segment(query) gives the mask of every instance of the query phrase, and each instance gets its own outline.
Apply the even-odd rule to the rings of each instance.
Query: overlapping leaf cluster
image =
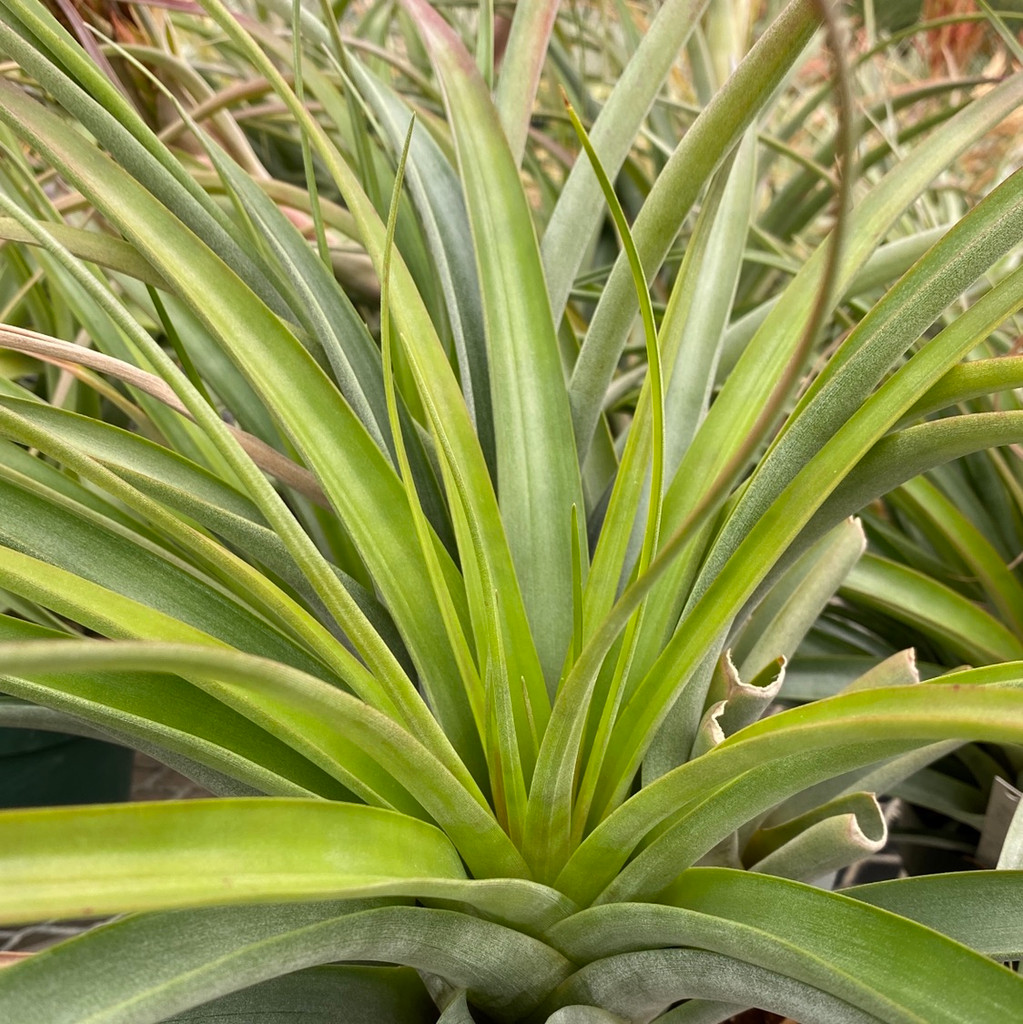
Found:
[[[287,1020],[721,1021],[752,1005],[810,1022],[1009,1021],[1023,1009],[1023,981],[998,963],[1023,949],[1018,840],[1007,843],[1001,871],[895,881],[833,893],[810,886],[886,842],[878,800],[962,743],[1002,743],[1005,769],[1023,738],[1016,590],[996,543],[975,539],[955,498],[916,478],[959,457],[1023,439],[1019,410],[965,405],[1018,384],[1017,359],[968,361],[1023,305],[1023,176],[1012,173],[951,221],[923,226],[910,214],[941,173],[1021,105],[1023,76],[935,83],[874,107],[840,100],[846,144],[829,120],[829,81],[798,105],[788,85],[836,21],[830,5],[793,0],[750,41],[752,5],[666,0],[644,33],[624,6],[611,26],[544,0],[526,0],[513,11],[379,4],[339,21],[330,4],[185,5],[51,12],[37,0],[0,0],[0,234],[3,238],[0,417],[1,722],[100,734],[149,752],[210,788],[218,800],[0,814],[0,912],[5,920],[139,912],[3,972],[0,1007],[14,1021]],[[883,602],[900,570],[866,559],[859,509],[901,486],[896,498],[941,552],[951,545],[982,585],[958,600],[948,646],[979,666],[920,683],[906,654],[866,666],[845,646],[838,685],[814,683],[812,655],[832,653],[825,621],[803,648],[795,700],[831,694],[764,718],[785,689],[786,665],[836,590]],[[870,519],[867,529],[910,556],[919,546]],[[898,114],[924,103],[929,117],[906,128]],[[679,51],[686,50],[692,90],[677,80]],[[1006,627],[970,599],[988,599]]]

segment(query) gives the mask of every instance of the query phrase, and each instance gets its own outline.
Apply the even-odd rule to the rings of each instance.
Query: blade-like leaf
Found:
[[[554,688],[572,637],[571,507],[583,507],[581,484],[556,336],[530,211],[517,170],[492,103],[472,59],[447,24],[421,0],[408,0],[439,76],[452,125],[474,244],[488,335],[488,351],[497,441],[498,486],[502,517],[549,690]]]
[[[947,646],[953,657],[975,664],[1018,660],[1023,657],[1023,645],[1016,635],[983,609],[928,576],[891,561],[867,554],[852,570],[843,585],[842,592],[852,601],[883,610],[892,617],[933,636],[938,643]]]
[[[0,814],[0,859],[0,921],[15,923],[39,918],[97,916],[134,910],[255,902],[270,899],[415,894],[419,879],[464,877],[464,868],[449,841],[435,827],[392,811],[328,801],[249,798],[13,811]]]
[[[859,692],[820,701],[764,719],[735,734],[703,756],[668,773],[627,801],[584,841],[559,877],[557,888],[588,904],[607,885],[601,900],[636,898],[658,892],[681,870],[746,821],[810,785],[940,739],[956,738],[1016,742],[1012,737],[1023,735],[1023,721],[1017,709],[1023,704],[1023,691],[968,684],[989,681],[980,669],[977,675],[962,673],[944,678],[956,681],[957,687],[936,684]],[[625,859],[646,833],[669,818],[673,825],[619,873]],[[1019,685],[1020,666],[1000,666],[1000,678],[1010,685]]]
[[[667,0],[659,8],[647,32],[614,85],[590,131],[590,136],[601,162],[612,178],[616,176],[628,154],[641,124],[668,72],[710,0]],[[542,252],[553,312],[557,320],[563,313],[569,290],[582,262],[588,242],[597,228],[602,211],[598,203],[599,187],[588,161],[576,160],[562,188],[542,241]]]
[[[401,1021],[405,1024],[434,1024],[436,1009],[418,974],[413,969],[341,965],[308,969],[264,982],[170,1018],[167,1024],[217,1024],[239,1018],[250,1024],[361,1024],[368,1019]]]
[[[61,644],[10,644],[4,650],[5,669],[15,675],[96,669],[110,671],[171,671],[181,674],[281,739],[371,802],[418,814],[420,804],[442,824],[475,873],[485,876],[527,877],[525,864],[493,817],[478,789],[467,792],[423,746],[390,718],[329,685],[281,665],[246,657],[238,652],[153,644]]]
[[[953,938],[993,959],[1006,961],[1023,959],[1023,872],[998,870],[961,872],[901,879],[856,886],[842,890],[842,894],[919,922]]]
[[[706,1000],[716,1005],[710,1012],[712,1022],[724,1019],[715,1012],[722,1002],[738,1004],[739,1009],[750,1004],[795,1019],[832,1024],[878,1024],[879,1018],[790,977],[738,958],[699,949],[651,949],[608,957],[586,965],[561,986],[550,1003],[591,1003],[634,1019],[672,1021],[674,1011],[661,1015],[671,1005],[685,999],[696,999],[701,1014],[694,1019],[705,1023]]]
[[[66,133],[62,121],[9,84],[0,83],[0,118],[13,125],[90,194],[187,298],[252,382],[289,421],[289,431],[315,467],[367,561],[375,566],[375,577],[409,643],[412,656],[422,665],[424,684],[439,703],[437,713],[471,764],[478,747],[463,697],[441,683],[451,674],[450,655],[442,645],[436,623],[428,627],[424,616],[432,618],[432,605],[411,601],[411,595],[428,586],[421,560],[404,527],[404,494],[388,462],[314,361],[282,323],[215,255],[199,243],[166,208],[101,153],[74,133]],[[396,700],[425,733],[445,745],[434,720],[375,633],[364,623],[350,598],[293,522],[287,534],[305,548],[307,564],[317,563],[314,577],[323,587],[324,602],[335,607],[363,655],[378,665],[382,677],[403,694]],[[218,303],[207,302],[211,281],[218,281]],[[410,573],[422,572],[421,587],[413,585]]]
[[[819,24],[813,0],[794,0],[775,20],[687,133],[654,185],[632,229],[648,278],[657,270],[700,190],[737,142],[797,58]],[[577,447],[582,455],[588,451],[606,391],[637,308],[627,260],[620,258],[603,292],[571,380],[571,400]]]
[[[50,1013],[48,1024],[78,1024],[86,1007],[94,1024],[156,1024],[167,1015],[209,998],[305,967],[343,959],[403,964],[423,970],[470,991],[474,1002],[508,1019],[521,1019],[548,989],[569,973],[569,963],[549,946],[520,932],[461,913],[419,907],[380,906],[380,899],[345,903],[327,902],[215,908],[133,916],[53,949],[0,976],[0,1008],[26,1021],[34,1008]],[[75,984],[55,989],[49,982],[53,970]],[[164,949],[158,963],[152,963],[153,942]],[[420,891],[429,892],[432,885],[424,880]]]
[[[717,868],[701,868],[689,870],[662,896],[670,906],[607,906],[584,911],[552,929],[550,938],[575,960],[666,945],[697,946],[772,971],[826,993],[872,1016],[889,1022],[990,1021],[1009,1020],[1023,1003],[1023,979],[985,958],[916,923],[865,906],[852,899],[798,883],[753,873]],[[760,1005],[755,988],[748,993],[750,1004]],[[892,949],[901,951],[893,964]]]

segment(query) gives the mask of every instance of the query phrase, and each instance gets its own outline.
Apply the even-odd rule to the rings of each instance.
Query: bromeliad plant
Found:
[[[151,752],[207,786],[219,800],[5,813],[0,819],[0,913],[5,921],[137,912],[2,972],[0,1010],[16,1021],[286,1020],[721,1021],[752,1005],[813,1022],[1006,1021],[1023,1011],[1023,980],[994,961],[1021,954],[1020,874],[1010,870],[903,880],[834,893],[809,885],[885,841],[876,797],[961,742],[1023,743],[1023,667],[1010,661],[918,683],[909,657],[885,660],[838,695],[763,719],[783,684],[786,660],[863,550],[855,510],[932,466],[1023,437],[1019,411],[925,417],[958,401],[958,364],[1023,304],[1023,272],[1008,261],[1023,236],[1023,175],[1013,174],[952,226],[893,242],[901,216],[940,172],[1023,101],[1018,74],[935,118],[928,138],[889,146],[854,189],[848,95],[842,174],[804,156],[838,203],[809,199],[771,236],[757,229],[758,135],[831,9],[792,0],[745,55],[743,6],[667,0],[644,36],[624,17],[615,47],[629,54],[597,113],[581,22],[559,23],[554,3],[519,4],[503,46],[491,4],[470,24],[413,0],[368,9],[353,40],[340,34],[333,9],[268,4],[285,22],[230,11],[220,0],[115,18],[116,40],[92,34],[75,8],[62,7],[69,32],[34,0],[0,0],[2,179],[6,377],[0,387],[2,722],[97,732]],[[557,107],[534,129],[534,98],[559,81],[592,123],[583,156],[558,180],[569,135]],[[701,107],[679,143],[661,151],[678,111],[666,86],[679,48],[688,46]],[[577,274],[607,250],[602,195],[609,200],[623,247],[609,274]],[[927,330],[991,269],[1000,272],[931,337]],[[639,312],[646,373],[623,360]],[[1007,838],[1001,867],[1021,866],[1018,827]],[[606,177],[616,177],[634,218],[630,229]],[[792,130],[766,142],[793,155]],[[989,392],[1015,383],[995,368]]]

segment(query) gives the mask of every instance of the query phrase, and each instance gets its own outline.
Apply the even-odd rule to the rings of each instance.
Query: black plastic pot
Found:
[[[7,808],[117,802],[129,799],[131,787],[133,750],[97,740],[53,732],[14,728],[0,728],[0,807]]]

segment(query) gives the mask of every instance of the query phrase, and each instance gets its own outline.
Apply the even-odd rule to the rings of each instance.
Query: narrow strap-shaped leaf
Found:
[[[672,677],[679,688],[756,589],[757,583],[749,566],[760,565],[763,580],[831,490],[871,448],[918,394],[1023,304],[1023,271],[1016,270],[979,300],[906,363],[878,391],[847,419],[820,451],[798,467],[794,479],[750,527],[700,597],[693,596],[693,607],[620,716],[614,755],[608,759],[603,788],[611,803],[623,794],[624,780],[631,778],[653,733],[671,702]],[[727,592],[738,598],[730,607]],[[670,493],[665,502],[666,521]],[[824,478],[833,483],[822,487]]]
[[[777,18],[686,133],[647,198],[632,228],[648,279],[656,271],[675,238],[684,219],[707,179],[726,157],[784,77],[819,24],[812,0],[794,0]],[[619,259],[604,289],[573,374],[570,389],[576,442],[581,456],[587,452],[601,411],[603,398],[621,354],[621,350],[637,309],[629,270],[624,259]]]
[[[202,245],[165,207],[80,136],[66,132],[60,119],[7,83],[0,83],[0,118],[10,122],[91,195],[184,294],[253,383],[288,421],[288,428],[340,510],[363,555],[374,566],[374,576],[422,669],[423,683],[432,696],[455,744],[471,763],[478,748],[463,700],[443,683],[450,672],[450,654],[438,644],[437,626],[426,623],[433,606],[414,602],[410,580],[426,571],[404,528],[404,495],[389,463],[325,375],[279,319],[216,256]],[[426,734],[433,733],[442,747],[445,742],[419,696],[322,559],[313,553],[305,562],[323,588],[324,602],[337,608],[358,648],[394,690],[397,701]],[[206,302],[211,281],[218,281],[218,303]],[[304,535],[295,541],[311,551],[312,543]],[[297,394],[304,396],[301,403],[288,398]],[[289,536],[297,534],[292,521]]]
[[[879,246],[868,259],[862,269],[856,274],[842,298],[843,303],[868,295],[875,289],[885,287],[904,273],[948,232],[949,225],[941,225]],[[732,322],[725,333],[718,368],[718,384],[732,371],[743,350],[781,296],[775,295]]]
[[[506,44],[494,100],[512,156],[516,164],[521,163],[541,73],[546,55],[548,41],[557,16],[560,0],[524,0],[515,6],[511,27]]]
[[[665,375],[669,382],[666,394],[665,473],[670,480],[704,413],[711,394],[721,323],[731,305],[730,290],[720,285],[738,273],[742,243],[738,238],[747,232],[754,171],[752,135],[738,149],[735,160],[726,163],[716,174],[705,197],[662,322],[660,336]],[[637,551],[636,525],[642,507],[648,437],[652,427],[649,402],[644,391],[632,422],[588,578],[586,595],[588,621],[597,622],[610,610],[624,571]],[[647,601],[631,673],[633,683],[655,659],[678,610],[677,599]],[[676,595],[686,592],[697,570],[695,563],[684,569],[680,559]],[[681,733],[666,726],[661,735]]]
[[[997,1021],[999,1008],[1004,1013],[1023,1004],[1023,980],[943,936],[888,912],[869,911],[848,897],[771,876],[720,868],[700,868],[687,871],[663,896],[670,906],[618,905],[587,910],[551,929],[551,940],[574,959],[667,945],[697,946],[766,968],[832,995],[881,1020],[894,1022]],[[901,951],[893,964],[892,949]],[[934,973],[941,962],[941,981]]]
[[[583,1003],[596,1004],[612,1012],[618,1011],[634,1020],[638,1011],[644,1019],[671,1021],[676,1011],[662,1012],[681,1000],[695,999],[705,1006],[704,1001],[735,1003],[738,1007],[755,1006],[795,1019],[832,1024],[878,1024],[879,1019],[806,984],[754,963],[704,949],[650,949],[603,958],[583,967],[560,987],[548,1005]],[[712,1013],[710,1020],[722,1020]],[[704,1023],[702,1014],[695,1019]]]
[[[48,226],[52,233],[72,252],[81,259],[136,278],[156,287],[163,287],[165,283],[162,278],[138,253],[132,246],[122,240],[90,230],[75,228],[69,225],[53,223]],[[37,244],[37,239],[12,218],[0,217],[0,239],[30,245]]]
[[[937,933],[883,911],[864,914],[862,906],[842,895],[764,875],[711,868],[688,871],[666,896],[673,903],[761,929],[785,941],[798,942],[802,939],[824,958],[834,972],[871,977],[882,998],[901,1003],[902,1016],[888,1018],[925,1021],[930,1024],[946,1021],[994,1022],[1011,1017],[1023,1008],[1023,978]],[[903,950],[897,964],[892,962],[891,950]]]
[[[419,216],[444,294],[458,361],[462,389],[488,464],[496,471],[493,416],[490,391],[483,313],[467,215],[457,176],[442,150],[427,130],[414,134],[406,168],[406,178],[413,203]],[[402,127],[410,111],[401,99],[360,64],[352,59],[350,69],[366,100],[374,110],[395,151],[400,143]]]
[[[665,460],[664,393],[660,350],[652,305],[640,261],[623,209],[588,137],[573,108],[568,104],[569,117],[597,177],[630,264],[643,322],[648,374],[645,386],[650,417],[649,447],[650,455],[649,495],[641,533],[641,545],[636,572],[646,573],[658,543]],[[550,804],[554,803],[563,817],[568,815],[575,790],[575,830],[581,831],[590,809],[594,789],[613,724],[627,688],[627,682],[635,651],[635,642],[643,612],[641,607],[635,612],[626,628],[604,699],[579,785],[567,772],[553,778],[541,779],[533,795],[533,825],[528,834],[543,837],[543,842],[535,848],[533,861],[543,865],[542,871],[550,870],[549,854],[558,852],[551,836],[563,832],[563,827],[549,830],[539,825],[541,820],[550,821]],[[580,720],[575,730],[579,734],[590,709],[584,701],[575,711]]]
[[[858,604],[882,610],[893,618],[933,636],[937,643],[947,646],[953,656],[975,664],[1023,659],[1023,645],[1015,634],[985,610],[929,576],[895,562],[867,554],[850,573],[843,585],[844,595]]]
[[[388,419],[400,474],[405,490],[414,528],[427,569],[434,597],[439,608],[448,640],[481,738],[485,735],[482,688],[478,669],[474,663],[458,612],[435,549],[433,537],[429,528],[414,481],[399,417],[397,395],[394,378],[394,353],[399,340],[392,328],[390,274],[398,209],[409,151],[416,121],[412,117],[409,122],[398,162],[387,221],[381,287],[380,331],[382,367]]]
[[[1018,172],[955,226],[893,287],[853,332],[801,400],[781,438],[763,460],[716,545],[703,577],[709,579],[746,533],[754,519],[837,430],[843,426],[895,363],[952,300],[976,278],[979,269],[990,265],[1015,247],[1023,236],[1023,172]],[[904,164],[864,204],[864,214],[884,200],[886,192],[893,192],[911,166]],[[755,370],[751,351],[743,380],[752,379]],[[1019,292],[1021,286],[1008,284],[1005,292]],[[740,401],[741,382],[736,378],[736,400]],[[958,330],[966,329],[968,315],[960,320]],[[958,360],[950,357],[944,372]],[[769,317],[762,330],[767,331],[773,318]],[[943,348],[935,345],[932,357]],[[950,341],[954,327],[944,336]]]
[[[471,58],[444,20],[421,0],[408,0],[440,78],[452,126],[473,237],[488,334],[488,351],[497,441],[498,485],[501,513],[548,688],[554,688],[572,637],[571,597],[572,586],[570,522],[572,504],[583,507],[581,484],[556,336],[530,211],[516,167],[490,98]]]
[[[810,785],[934,741],[948,738],[1004,740],[1023,734],[1023,720],[1016,709],[1023,705],[1023,691],[973,684],[973,673],[956,674],[956,690],[937,683],[858,692],[815,702],[751,724],[698,759],[676,768],[640,791],[598,826],[578,849],[558,879],[557,886],[580,902],[591,902],[603,883],[616,891],[616,898],[634,898],[639,887],[649,894],[664,886],[682,863],[679,844],[686,846],[686,827],[679,824],[674,843],[662,837],[651,844],[620,874],[619,869],[643,836],[669,818],[680,823],[682,814],[707,813],[707,831],[698,839],[692,830],[693,849],[706,844],[697,857],[739,825]],[[1016,687],[1023,678],[1019,662],[1003,667],[999,680]],[[979,673],[977,682],[989,682],[989,677]],[[639,863],[647,858],[651,871]]]
[[[665,1013],[660,1019],[659,1024],[723,1024],[748,1008],[743,1005],[715,1000],[694,998],[686,1001]]]
[[[774,512],[781,513],[780,492],[800,473],[805,486],[818,488],[822,473],[806,463],[829,449],[834,452],[845,443],[857,443],[863,455],[915,398],[1020,304],[1021,280],[1006,279],[942,332],[940,344],[925,347],[868,401],[870,391],[926,325],[961,290],[976,271],[976,263],[998,258],[1020,238],[1020,183],[1010,180],[950,233],[930,258],[924,257],[865,322],[850,345],[843,377],[840,356],[832,360],[826,373],[834,400],[812,402],[805,396],[780,440],[766,457],[729,520],[706,563],[690,601],[692,608],[751,532],[770,529],[762,519],[771,500]],[[717,465],[723,457],[721,448],[744,443],[745,431],[730,414],[748,406],[754,390],[763,386],[764,366],[757,347],[748,349],[707,418],[707,445],[691,448],[678,478],[689,481],[698,464]],[[922,183],[920,171],[935,172],[927,151],[897,168],[878,186],[852,217],[853,267],[863,258],[863,239]],[[806,285],[820,270],[820,249],[789,288],[776,310],[806,308],[812,297]],[[984,122],[984,117],[1002,110],[998,102],[992,111],[970,108],[944,127],[951,145],[961,146]],[[757,335],[758,343],[775,344],[792,325],[772,312]],[[668,491],[665,501],[666,523],[677,513],[676,498],[685,506],[693,500],[680,487]],[[924,294],[935,301],[932,309],[918,304],[912,281],[926,286]],[[1022,79],[1005,83],[1002,103],[1023,87]],[[866,391],[851,382],[858,372],[865,374]],[[866,425],[874,416],[880,417],[875,428]],[[856,405],[844,404],[855,391]],[[820,377],[810,393],[820,393]],[[730,571],[738,570],[739,561],[732,561]],[[843,282],[852,268],[843,267]]]
[[[202,135],[212,163],[274,254],[283,293],[289,296],[297,317],[324,350],[339,388],[381,448],[387,449],[385,428],[386,416],[380,379],[379,356],[364,323],[347,297],[295,227],[260,187],[211,140]]]
[[[235,488],[171,450],[118,427],[38,402],[0,396],[0,405],[61,439],[62,446],[69,444],[102,463],[137,490],[161,505],[185,514],[282,578],[316,606],[329,629],[333,621],[279,536],[267,527],[258,508]],[[334,570],[376,630],[397,653],[403,646],[387,613],[374,596],[339,569]],[[260,576],[249,576],[246,585],[250,592],[259,589]],[[37,467],[45,464],[35,460],[30,465]],[[124,501],[128,497],[122,490],[118,495]],[[58,477],[49,484],[56,489],[57,483]],[[82,463],[77,463],[79,473],[83,473]]]
[[[896,431],[881,439],[847,476],[809,522],[789,552],[793,558],[845,517],[918,475],[974,452],[1017,443],[1023,434],[1023,413],[1015,410],[995,413],[981,413],[946,417]]]
[[[0,696],[0,725],[6,728],[52,731],[107,742],[140,752],[171,769],[199,787],[218,797],[294,796],[305,797],[318,795],[309,790],[289,783],[263,768],[249,767],[250,781],[242,781],[238,776],[246,774],[235,760],[233,776],[161,745],[156,745],[143,734],[122,731],[61,712],[14,697]],[[336,783],[337,798],[356,800],[355,796]],[[11,677],[4,677],[5,686],[11,682]]]
[[[953,367],[909,409],[900,421],[900,426],[906,426],[933,412],[985,395],[996,394],[1018,388],[1023,380],[1023,356],[1002,356],[994,359],[977,359]]]
[[[921,477],[907,482],[894,496],[895,502],[915,519],[931,537],[951,544],[955,555],[961,559],[980,583],[989,601],[994,605],[1003,621],[1012,628],[1017,636],[1023,634],[1023,589],[996,548],[979,527],[929,480]]]
[[[253,902],[270,900],[415,893],[417,880],[465,877],[461,862],[447,838],[435,827],[392,811],[329,801],[252,798],[239,800],[165,802],[4,812],[0,817],[2,871],[0,875],[0,919],[11,923],[39,918],[94,916],[136,910]]]
[[[158,479],[175,488],[198,495],[222,511],[258,522],[262,520],[257,507],[233,486],[172,450],[117,426],[38,401],[31,401],[26,398],[1,397],[4,407],[17,412],[19,416],[60,435],[62,439],[107,465],[121,470],[130,467],[137,476],[147,476]]]
[[[279,796],[320,796],[339,799],[350,798],[351,792],[282,741],[221,702],[178,677],[141,671],[134,674],[130,686],[114,675],[98,671],[63,672],[58,669],[33,676],[33,681],[7,674],[3,678],[2,691],[42,706],[34,710],[63,712],[112,736],[116,740],[169,762],[182,758],[240,784],[243,793]],[[0,641],[54,640],[62,634],[4,614],[0,619]]]
[[[435,1024],[436,1008],[420,977],[413,969],[357,965],[332,965],[309,968],[262,982],[166,1019],[166,1024],[213,1024],[238,1017],[252,1024],[358,1024],[367,1019],[400,1021],[404,1024]]]
[[[590,137],[604,167],[612,178],[616,176],[631,149],[641,124],[668,72],[710,0],[666,0],[657,11],[655,18],[615,83],[590,130]],[[541,245],[554,319],[561,318],[573,281],[584,257],[588,242],[597,228],[602,212],[598,204],[599,186],[587,161],[577,160],[560,190]]]
[[[522,1019],[548,990],[568,974],[571,966],[560,954],[535,938],[467,914],[418,907],[384,906],[372,900],[190,910],[130,917],[54,949],[0,975],[0,1007],[13,1013],[41,1007],[54,1012],[47,1024],[77,1024],[85,1007],[93,1008],[95,1024],[156,1024],[170,1014],[213,995],[225,993],[307,966],[342,959],[407,964],[441,978],[453,986],[467,989],[475,1003],[505,1019]],[[76,981],[71,990],[54,989],[51,971]],[[151,963],[151,943],[158,940],[164,951],[157,964]],[[292,836],[297,847],[318,845],[313,837]],[[393,888],[416,891],[417,881],[395,882]],[[426,878],[418,888],[425,896],[435,884]]]
[[[6,512],[0,531],[0,543],[33,553],[38,558],[190,624],[234,647],[280,660],[318,675],[330,676],[319,662],[298,644],[286,637],[265,615],[254,612],[220,586],[146,540],[46,490],[5,472],[0,475],[0,497]]]
[[[239,268],[247,283],[280,314],[286,310],[284,304],[255,262],[251,260],[228,218],[160,142],[135,109],[111,83],[38,0],[14,3],[5,0],[0,25],[0,46],[41,83],[98,138],[105,138],[117,160],[161,199],[181,211],[186,222],[222,258]],[[26,28],[26,39],[11,28],[11,24]]]
[[[176,522],[163,514],[168,508],[188,516],[240,551],[246,551],[249,561],[259,562],[293,587],[312,605],[327,628],[337,629],[343,643],[345,639],[280,537],[266,525],[258,509],[237,490],[194,463],[189,462],[163,446],[112,425],[47,406],[44,402],[0,397],[0,405],[59,438],[60,450],[67,452],[69,443],[116,473],[135,490],[117,489],[117,496],[130,505],[132,494],[140,493],[160,506],[146,504],[143,514],[169,525]],[[335,567],[339,580],[393,651],[402,652],[402,643],[387,612],[373,594]],[[236,562],[226,576],[249,596],[266,589],[265,577]],[[177,524],[168,530],[180,541],[197,540],[195,532]],[[88,462],[75,460],[76,472],[89,478]],[[55,475],[48,482],[55,489],[69,478]],[[24,463],[26,471],[46,465],[33,459]],[[42,442],[37,434],[32,443],[37,447]]]
[[[483,876],[528,877],[525,864],[491,814],[478,790],[469,793],[416,739],[386,716],[335,688],[285,666],[251,658],[234,651],[211,652],[198,647],[145,644],[70,644],[65,641],[52,644],[9,645],[4,649],[5,667],[11,674],[31,676],[38,672],[59,671],[70,673],[85,669],[112,671],[171,671],[188,679],[296,749],[323,770],[334,775],[368,801],[417,813],[421,805],[444,827],[474,873]],[[410,805],[402,790],[418,802]]]
[[[458,536],[468,590],[477,636],[485,635],[485,599],[480,594],[479,577],[489,577],[504,596],[509,657],[516,672],[525,679],[531,712],[538,728],[542,728],[549,714],[549,703],[489,472],[462,396],[432,322],[405,262],[395,253],[391,267],[395,322],[407,342],[406,354],[437,448],[448,494],[457,496],[452,513]],[[271,81],[296,118],[308,132],[346,200],[358,226],[362,242],[379,270],[383,267],[385,228],[362,188],[314,118],[300,105],[275,67],[218,0],[203,0],[204,6],[221,27]],[[431,680],[438,686],[458,679],[447,646],[442,645],[448,667]],[[460,699],[464,708],[463,734],[473,729],[460,687],[448,695],[453,703]],[[429,587],[410,588],[405,577],[399,597],[401,602]],[[437,642],[443,637],[442,624],[435,622],[428,637]]]
[[[364,666],[345,650],[340,650],[328,631],[246,562],[229,553],[149,499],[54,436],[38,429],[26,429],[19,417],[12,417],[7,409],[0,407],[0,426],[6,432],[60,459],[86,480],[94,482],[160,527],[199,559],[247,601],[255,598],[264,608],[264,616],[257,616],[255,644],[240,642],[245,633],[238,634],[238,613],[216,615],[217,605],[229,607],[217,588],[186,576],[176,584],[173,574],[164,583],[162,590],[149,579],[140,593],[139,580],[148,574],[138,566],[150,565],[154,579],[161,579],[160,566],[153,553],[136,544],[126,544],[123,534],[114,555],[101,559],[97,569],[88,558],[83,569],[79,550],[73,546],[71,558],[53,559],[63,548],[58,539],[63,531],[52,531],[49,543],[40,545],[36,552],[50,551],[50,561],[72,569],[78,564],[80,574],[97,582],[121,580],[118,591],[128,596],[141,593],[143,603],[166,610],[183,599],[181,593],[199,592],[184,605],[208,608],[201,622],[215,631],[219,624],[221,638],[257,653],[273,654],[275,638],[278,651],[285,651],[274,627],[258,626],[263,619],[285,623],[319,655],[322,667],[304,650],[284,659],[325,676],[323,665],[338,665],[337,677],[375,706],[396,710]],[[112,543],[87,524],[81,527],[82,534],[94,537],[91,548],[98,551]],[[179,613],[185,621],[195,621],[195,609]],[[271,549],[278,560],[282,554],[278,537]],[[44,521],[57,510],[49,509],[40,515]],[[23,402],[20,410],[32,412]]]
[[[387,224],[383,270],[381,277],[381,346],[389,420],[402,478],[405,485],[414,526],[429,572],[434,594],[443,617],[446,633],[458,666],[463,687],[469,700],[484,747],[497,815],[516,841],[521,835],[525,784],[521,771],[520,746],[508,687],[499,616],[495,608],[491,621],[488,662],[485,669],[486,685],[481,684],[481,674],[475,664],[461,623],[433,549],[433,542],[414,487],[398,417],[392,366],[392,353],[397,339],[392,336],[391,315],[390,269],[398,204],[415,124],[413,118],[409,123],[398,164]],[[495,692],[503,699],[493,700]]]
[[[743,861],[752,871],[814,884],[826,884],[832,873],[880,852],[888,841],[888,829],[882,810],[873,794],[859,793],[836,800],[785,826],[779,826],[779,832],[771,836],[772,830],[760,830],[754,838],[768,838],[769,845],[785,837],[776,847],[751,851],[749,842],[743,849]]]
[[[959,359],[1020,303],[1020,281],[1009,278],[981,299],[941,333],[941,343],[923,349],[867,402],[858,409],[842,406],[843,416],[810,432],[806,430],[815,415],[831,416],[833,403],[820,401],[813,405],[804,397],[805,413],[796,416],[749,486],[703,571],[701,582],[690,600],[694,604],[730,552],[734,553],[753,528],[753,508],[764,514],[764,506],[757,497],[762,486],[767,489],[766,501],[805,467],[804,485],[820,479],[820,472],[805,463],[821,452],[820,434],[834,435],[824,448],[833,450],[854,439],[864,453],[869,449],[872,430],[866,424],[873,416],[884,417],[872,431],[878,439],[920,392]],[[1019,238],[1020,183],[1009,181],[990,201],[954,229],[932,260],[923,259],[915,269],[939,299],[929,314],[934,317],[976,270],[972,260],[996,258]],[[871,346],[851,344],[846,373],[866,372],[868,387],[873,387],[894,359],[915,339],[920,323],[903,336],[896,328],[890,335],[883,327],[908,321],[915,324],[915,293],[907,287],[903,300],[897,303],[892,297],[898,288],[888,293],[891,303],[863,322],[866,338],[876,326],[878,345],[883,355],[877,367],[852,369],[858,356],[866,362],[872,353]],[[904,164],[878,187],[857,215],[867,220],[880,217],[886,203],[892,202],[894,194],[912,184],[912,164]],[[945,127],[960,146],[962,133],[981,112],[969,110]],[[745,367],[747,384],[763,371],[749,349]],[[750,400],[739,377],[733,377],[735,402],[745,403]],[[961,241],[969,252],[963,259],[951,236]],[[713,445],[703,453],[712,460],[718,458]],[[1006,83],[1008,96],[1023,83]],[[837,397],[838,375],[829,382]],[[673,496],[670,490],[664,508],[672,507]],[[912,271],[903,280],[904,285],[914,276]],[[856,391],[861,404],[866,394]],[[714,411],[726,408],[716,401]],[[782,505],[775,503],[773,511],[780,512]],[[801,274],[810,274],[809,263]],[[828,365],[840,365],[840,357]],[[766,333],[771,318],[763,326]]]
[[[624,1018],[598,1007],[579,1004],[562,1007],[548,1017],[545,1024],[627,1024]]]
[[[168,415],[153,416],[154,411],[163,412],[158,402],[177,413],[187,416],[192,415],[172,389],[163,379],[126,361],[89,348],[33,331],[4,325],[0,327],[0,345],[6,349],[29,354],[35,359],[58,366],[87,367],[124,382],[140,397],[147,412],[168,440],[180,442],[182,436],[180,428],[185,426]],[[228,432],[255,463],[278,479],[313,501],[324,504],[325,499],[312,474],[258,438],[235,427],[229,427]],[[10,202],[0,194],[0,206]],[[209,441],[205,438],[197,439],[186,434],[189,440]],[[156,399],[156,403],[144,402],[146,397]],[[26,391],[18,397],[27,398]]]
[[[770,659],[781,656],[791,659],[803,638],[863,554],[867,541],[860,521],[851,519],[845,521],[796,564],[770,591],[754,612],[733,647],[733,657],[739,666],[739,675],[748,678],[760,671]]]
[[[842,890],[842,894],[914,920],[945,934],[993,959],[1005,961],[1023,959],[1023,872],[999,870],[960,872],[900,879],[855,886]]]

